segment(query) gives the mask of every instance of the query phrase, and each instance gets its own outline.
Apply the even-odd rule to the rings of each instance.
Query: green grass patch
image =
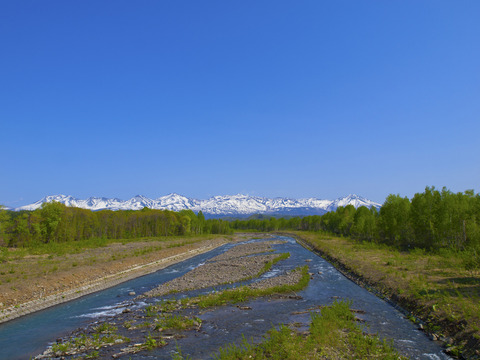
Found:
[[[159,317],[155,325],[155,330],[161,331],[169,329],[178,330],[184,330],[191,329],[195,327],[200,325],[202,321],[198,317],[190,318],[185,316],[168,314],[164,314],[163,316]]]
[[[265,273],[269,271],[273,266],[274,265],[280,261],[288,259],[290,257],[290,253],[282,253],[277,257],[270,261],[266,263],[262,269],[260,270],[256,276],[257,277],[258,277]]]
[[[103,323],[94,328],[94,333],[87,335],[83,334],[68,341],[60,343],[56,343],[51,346],[51,351],[56,357],[67,356],[75,353],[79,350],[85,351],[94,350],[86,356],[93,356],[89,358],[93,358],[98,355],[97,349],[101,347],[121,343],[130,342],[129,338],[116,334],[117,328],[109,323]]]

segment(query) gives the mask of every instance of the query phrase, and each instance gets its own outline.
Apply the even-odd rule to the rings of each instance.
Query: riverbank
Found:
[[[199,237],[192,238],[146,239],[139,241],[124,243],[114,243],[104,247],[84,250],[78,253],[55,255],[54,254],[14,256],[0,264],[0,272],[3,276],[0,281],[0,323],[65,302],[78,298],[85,295],[111,287],[128,280],[157,271],[173,264],[212,250],[230,241],[240,240],[245,238],[241,233],[235,236]]]
[[[285,243],[282,241],[271,241],[267,240],[260,243],[239,244],[219,255],[201,264],[180,277],[159,285],[158,287],[133,299],[122,312],[114,316],[92,324],[87,328],[78,329],[70,336],[58,341],[34,359],[56,358],[71,359],[80,357],[85,358],[113,358],[124,357],[137,352],[164,347],[170,342],[184,337],[183,332],[190,330],[201,331],[202,321],[199,317],[206,309],[204,308],[240,302],[252,297],[273,295],[295,300],[299,298],[294,293],[308,284],[310,277],[306,266],[284,272],[276,276],[258,280],[253,284],[218,292],[212,292],[192,298],[184,297],[180,300],[159,300],[154,298],[173,291],[179,293],[219,285],[223,283],[237,283],[249,278],[257,278],[266,271],[276,262],[287,259],[289,254],[273,253],[272,245]],[[238,305],[238,311],[248,311],[251,307]]]
[[[470,273],[458,266],[454,259],[417,252],[407,253],[379,245],[358,242],[344,238],[338,238],[319,233],[307,232],[287,232],[287,234],[296,238],[307,247],[330,262],[352,280],[358,284],[373,290],[379,295],[408,311],[408,317],[413,321],[434,340],[443,341],[449,354],[470,359],[480,359],[480,276]]]

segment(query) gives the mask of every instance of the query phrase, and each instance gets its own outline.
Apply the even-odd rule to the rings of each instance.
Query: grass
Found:
[[[192,329],[193,328],[200,325],[202,321],[198,317],[191,318],[184,316],[168,314],[165,314],[157,319],[155,326],[155,330],[161,331],[169,329],[181,331],[182,330]]]
[[[144,310],[145,312],[145,317],[154,317],[158,315],[160,313],[166,313],[171,312],[177,309],[177,301],[173,299],[165,299],[163,300],[158,302],[154,304],[147,305]]]
[[[50,258],[54,256],[62,256],[68,254],[78,254],[87,249],[92,249],[106,247],[115,243],[120,243],[124,245],[137,242],[159,242],[165,245],[146,247],[135,252],[133,256],[138,256],[159,250],[163,248],[168,248],[179,247],[201,241],[218,237],[218,235],[207,234],[207,235],[190,235],[159,237],[149,237],[121,239],[91,238],[76,241],[62,242],[51,242],[47,243],[39,242],[31,242],[26,247],[18,248],[12,248],[0,247],[0,263],[12,260],[17,260],[29,255],[48,255]]]
[[[465,266],[468,253],[460,253],[443,249],[431,254],[419,248],[411,251],[402,251],[385,245],[334,237],[325,234],[306,232],[294,232],[293,234],[309,244],[346,271],[355,273],[386,297],[393,299],[412,312],[413,318],[426,322],[426,330],[445,340],[454,339],[456,345],[449,351],[453,354],[465,346],[468,340],[474,347],[480,347],[480,342],[471,340],[480,338],[480,276]],[[474,355],[467,350],[466,357]]]
[[[343,302],[335,302],[331,306],[322,308],[321,315],[313,313],[309,334],[305,336],[297,333],[284,325],[277,329],[273,328],[268,333],[263,342],[257,345],[250,343],[244,338],[240,345],[231,344],[219,349],[215,359],[220,360],[261,359],[281,360],[314,359],[379,359],[394,360],[407,359],[398,354],[388,342],[377,337],[364,334],[360,327],[355,323],[355,319],[349,308],[349,303]]]
[[[277,257],[270,261],[266,263],[262,269],[260,270],[256,276],[257,277],[258,277],[265,273],[269,271],[273,266],[274,265],[280,261],[288,259],[290,257],[290,253],[282,253]]]
[[[163,346],[167,344],[166,343],[165,341],[160,339],[159,341],[152,337],[151,333],[149,333],[146,337],[146,339],[143,345],[143,348],[147,350],[151,350],[157,347]]]
[[[112,345],[118,343],[123,343],[131,341],[128,338],[117,334],[117,328],[107,323],[103,323],[94,329],[93,333],[89,335],[82,335],[65,342],[52,344],[51,349],[52,353],[57,357],[70,355],[75,353],[80,349],[84,351],[94,350],[86,356],[92,356],[89,358],[94,358],[99,355],[96,350],[104,346]]]

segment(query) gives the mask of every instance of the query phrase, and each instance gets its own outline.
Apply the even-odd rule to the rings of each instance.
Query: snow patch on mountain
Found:
[[[313,198],[296,199],[284,198],[265,198],[240,194],[234,195],[214,196],[205,200],[197,200],[173,193],[156,199],[152,199],[139,195],[125,201],[117,198],[93,197],[84,200],[64,195],[49,195],[34,203],[16,208],[15,211],[28,210],[34,210],[40,208],[43,203],[56,201],[69,206],[92,210],[139,210],[145,207],[153,209],[163,209],[175,211],[190,210],[197,212],[201,211],[207,216],[213,217],[228,216],[246,216],[254,214],[289,215],[305,215],[322,214],[329,211],[333,211],[340,206],[352,205],[356,208],[363,206],[381,208],[380,204],[354,194],[334,200],[325,200]]]

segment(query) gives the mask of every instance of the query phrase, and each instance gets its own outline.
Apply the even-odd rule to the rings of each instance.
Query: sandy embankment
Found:
[[[121,261],[100,264],[93,266],[94,270],[80,267],[72,270],[81,277],[81,281],[67,282],[61,280],[72,274],[61,273],[48,279],[51,291],[44,291],[43,296],[38,296],[38,293],[33,291],[34,286],[31,286],[32,291],[24,290],[20,295],[23,300],[0,310],[0,323],[8,321],[36,311],[42,310],[55,305],[75,299],[88,294],[108,288],[137,277],[151,273],[195,256],[212,250],[226,243],[226,238],[219,238],[190,245],[157,251],[146,258],[148,260],[156,260],[147,262],[141,258],[132,257]],[[44,289],[46,286],[35,285]],[[57,283],[51,284],[56,281],[62,282],[61,284]],[[44,279],[38,279],[39,283]],[[58,291],[59,287],[63,290]]]

